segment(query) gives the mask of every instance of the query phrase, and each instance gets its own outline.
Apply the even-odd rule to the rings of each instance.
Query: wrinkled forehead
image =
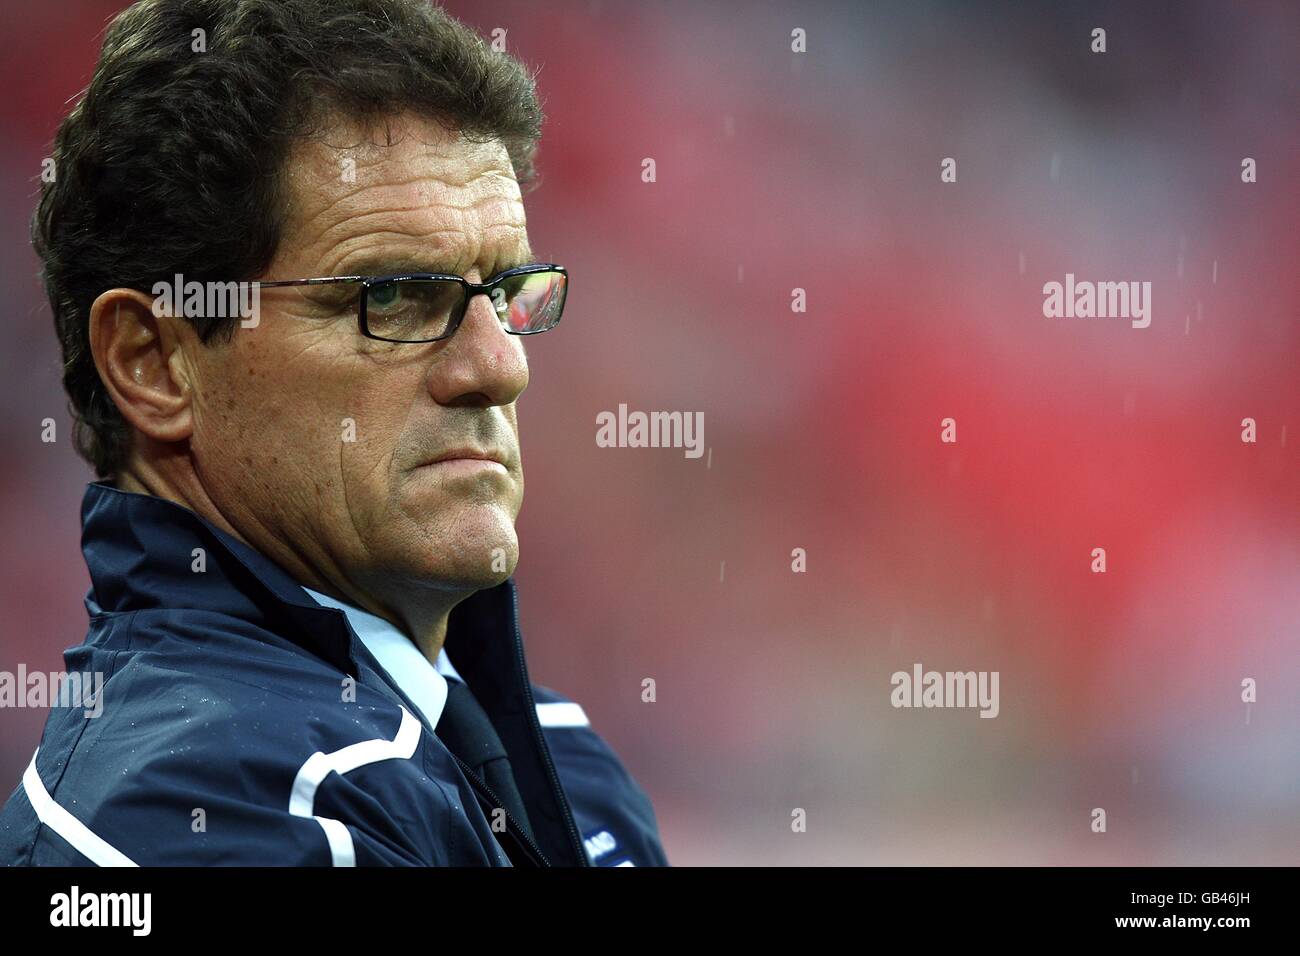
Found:
[[[475,140],[430,118],[404,114],[365,122],[339,118],[315,135],[295,141],[285,162],[286,214],[276,271],[297,270],[306,278],[312,275],[385,273],[384,263],[391,261],[392,271],[436,271],[466,274],[476,269],[483,275],[530,258],[522,197],[506,147],[498,140]]]

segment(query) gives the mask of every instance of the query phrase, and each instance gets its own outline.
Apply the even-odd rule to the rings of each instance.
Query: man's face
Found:
[[[523,485],[515,402],[529,381],[522,339],[505,333],[488,296],[475,296],[453,338],[426,344],[389,344],[360,336],[353,305],[339,306],[340,286],[262,288],[259,325],[236,329],[230,344],[198,349],[191,450],[204,487],[221,513],[267,554],[285,548],[346,596],[362,593],[389,610],[403,605],[417,587],[464,592],[498,583],[512,573],[519,555],[514,525],[522,501]],[[448,271],[478,282],[512,265],[532,262],[521,195],[504,145],[471,143],[434,122],[404,114],[370,129],[344,123],[325,138],[300,143],[288,161],[289,214],[278,251],[263,280]],[[502,464],[461,460],[428,465],[431,460],[459,448],[495,453]]]

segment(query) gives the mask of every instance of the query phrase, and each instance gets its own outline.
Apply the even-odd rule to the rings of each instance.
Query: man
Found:
[[[513,580],[523,483],[515,403],[529,381],[522,336],[552,329],[563,311],[568,275],[530,250],[522,201],[542,120],[532,80],[520,65],[421,0],[142,0],[111,24],[92,83],[56,137],[56,181],[44,188],[33,231],[63,348],[80,450],[98,471],[83,500],[83,549],[92,579],[87,642],[65,653],[68,672],[104,674],[95,706],[53,708],[34,758],[0,816],[0,862],[13,865],[667,865],[650,801],[573,701],[528,681]]]

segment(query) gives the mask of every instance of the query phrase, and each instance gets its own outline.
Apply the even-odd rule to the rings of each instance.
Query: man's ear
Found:
[[[125,420],[150,439],[168,443],[189,439],[193,426],[192,410],[193,386],[190,368],[180,338],[194,335],[183,317],[155,316],[151,297],[139,291],[119,288],[103,292],[92,304],[89,319],[89,341],[95,364],[103,384]]]

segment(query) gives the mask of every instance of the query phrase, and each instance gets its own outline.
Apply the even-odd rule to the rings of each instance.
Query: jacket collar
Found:
[[[358,652],[347,616],[338,609],[319,605],[287,571],[265,556],[182,505],[160,497],[117,489],[106,481],[89,482],[82,503],[82,548],[93,586],[85,602],[89,614],[175,607],[207,610],[245,619],[298,645],[349,674],[359,677]],[[549,825],[535,826],[538,844],[552,861],[587,866],[585,852],[539,724],[519,628],[517,590],[513,578],[474,593],[451,611],[444,648],[492,721],[509,753],[516,780],[532,815],[534,806]],[[205,571],[195,570],[201,554]]]
[[[345,614],[354,634],[378,662],[391,680],[419,710],[427,720],[430,730],[436,730],[447,701],[450,664],[444,648],[440,653],[436,665],[429,662],[417,645],[392,623],[377,615],[324,593],[303,588],[315,601],[323,606],[336,608]]]
[[[345,616],[316,603],[283,568],[193,511],[165,498],[121,490],[104,481],[88,483],[82,505],[82,549],[93,586],[86,599],[87,612],[127,612],[149,608],[179,607],[213,611],[247,620],[290,640],[353,676],[359,675]]]

